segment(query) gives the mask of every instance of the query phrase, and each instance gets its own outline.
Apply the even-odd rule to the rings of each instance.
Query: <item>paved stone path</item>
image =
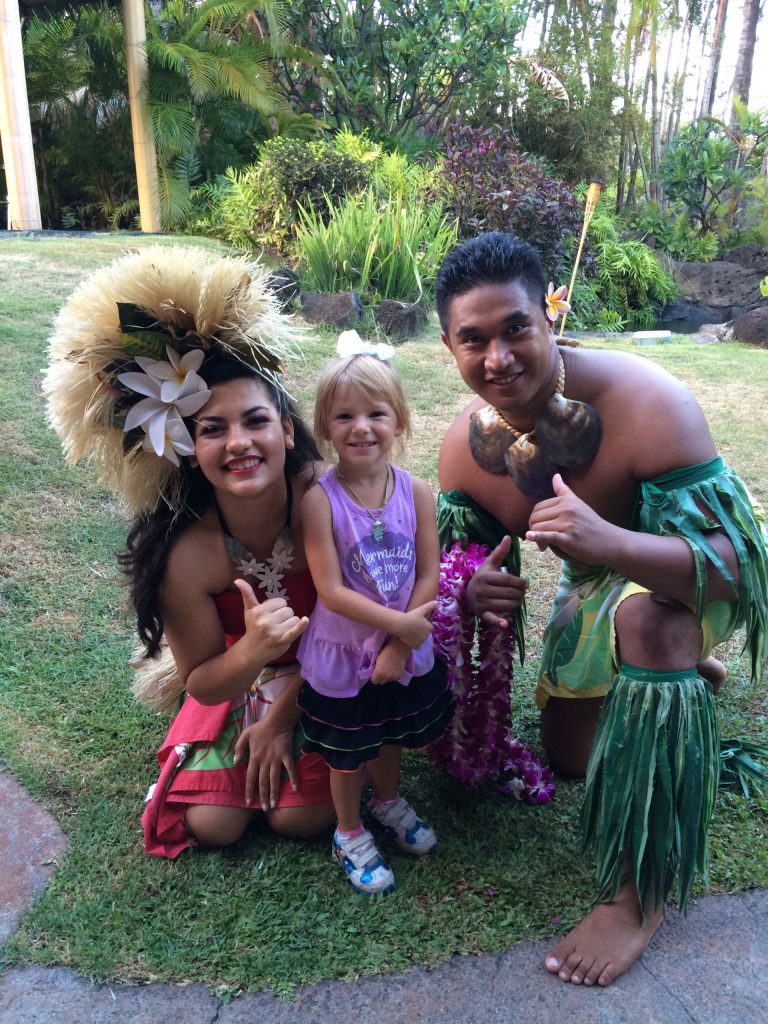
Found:
[[[474,957],[457,957],[433,970],[414,968],[399,975],[366,977],[353,983],[329,982],[300,987],[290,1002],[265,993],[246,994],[225,1005],[203,985],[174,986],[155,983],[147,986],[95,985],[65,968],[12,968],[0,977],[0,1023],[5,1024],[156,1024],[160,1021],[193,1021],[197,1024],[516,1024],[728,1024],[768,1024],[768,890],[753,890],[745,895],[701,897],[685,920],[673,910],[641,960],[611,988],[597,990],[563,984],[543,970],[542,963],[550,942],[524,943],[503,953]],[[51,818],[6,771],[0,768],[0,819],[5,823],[0,838],[0,942],[9,937],[25,905],[36,897],[54,869],[54,860],[65,852],[66,841]]]

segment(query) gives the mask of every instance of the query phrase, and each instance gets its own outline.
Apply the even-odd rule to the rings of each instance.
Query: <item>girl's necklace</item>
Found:
[[[354,489],[349,481],[336,469],[336,475],[338,479],[348,490],[372,521],[372,535],[375,541],[381,541],[385,531],[385,525],[381,518],[385,508],[392,495],[390,484],[392,477],[391,468],[387,462],[382,502],[380,507],[370,510]]]

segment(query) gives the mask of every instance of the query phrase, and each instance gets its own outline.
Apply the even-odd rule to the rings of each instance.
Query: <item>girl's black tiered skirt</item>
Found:
[[[452,715],[454,706],[453,697],[447,685],[446,668],[438,658],[429,673],[414,678],[405,686],[396,681],[379,684],[367,683],[355,698],[332,698],[316,693],[305,681],[296,698],[303,713],[300,724],[304,733],[303,751],[318,753],[331,768],[342,771],[353,771],[363,763],[375,759],[382,745],[392,745],[410,748],[424,747],[442,735]]]

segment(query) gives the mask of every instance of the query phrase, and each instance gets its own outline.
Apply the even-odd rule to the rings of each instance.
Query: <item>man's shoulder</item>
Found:
[[[704,413],[695,396],[684,383],[650,360],[633,354],[615,351],[579,350],[575,365],[578,371],[574,374],[577,393],[567,395],[593,404],[602,418],[605,450],[615,464],[630,469],[636,480],[648,479],[677,467],[706,461],[714,456],[714,447]]]
[[[635,354],[608,349],[602,350],[585,348],[572,350],[565,355],[566,366],[572,370],[571,376],[577,384],[595,389],[632,394],[639,391],[637,385],[639,381],[655,390],[677,389],[687,390],[685,385],[662,367],[648,359]]]

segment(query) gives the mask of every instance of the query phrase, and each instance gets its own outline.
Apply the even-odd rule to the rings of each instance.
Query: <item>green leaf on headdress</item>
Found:
[[[141,447],[144,435],[143,431],[137,427],[128,432],[125,432],[123,436],[123,451],[126,456],[140,447]]]
[[[162,359],[166,354],[166,345],[173,340],[173,336],[166,326],[152,314],[138,305],[118,302],[117,306],[122,335],[121,336],[123,347],[128,355]]]
[[[128,408],[116,404],[111,411],[108,425],[112,427],[123,429],[127,416]]]
[[[133,333],[138,330],[167,331],[164,325],[158,320],[156,316],[145,309],[135,304],[118,302],[117,306],[121,330],[125,333]]]
[[[166,334],[149,330],[135,330],[130,333],[121,333],[121,342],[126,353],[134,357],[139,356],[155,359],[163,359],[167,358],[166,347],[171,338]]]

